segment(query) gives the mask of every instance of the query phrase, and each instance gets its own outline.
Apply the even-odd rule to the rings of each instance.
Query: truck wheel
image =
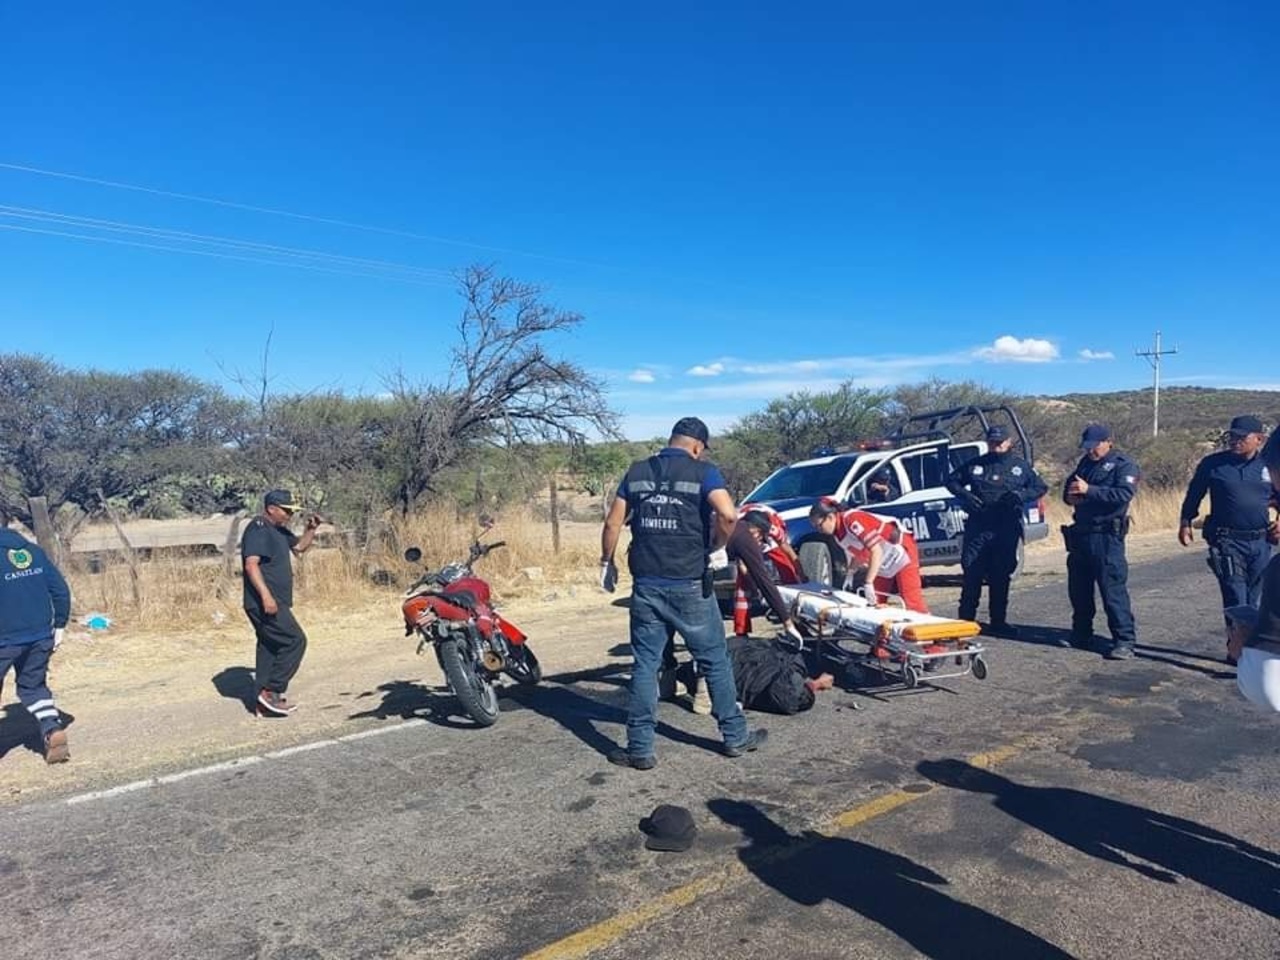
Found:
[[[832,586],[834,579],[834,565],[829,547],[825,542],[814,540],[801,543],[798,552],[799,559],[808,580],[828,586]]]

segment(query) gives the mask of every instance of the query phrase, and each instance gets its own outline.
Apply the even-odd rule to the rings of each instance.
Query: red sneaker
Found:
[[[263,689],[258,695],[256,710],[258,716],[287,716],[296,709],[296,705],[288,701],[282,693]]]

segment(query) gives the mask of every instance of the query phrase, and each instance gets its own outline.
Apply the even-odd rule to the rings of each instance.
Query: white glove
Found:
[[[877,606],[879,602],[876,591],[873,584],[866,583],[859,589],[859,593],[873,606]]]
[[[65,628],[55,628],[53,637],[54,645],[54,650],[57,650],[64,638]]]
[[[618,580],[618,570],[616,564],[611,560],[601,562],[600,573],[600,585],[603,590],[609,593],[615,592]]]
[[[729,567],[729,560],[726,548],[722,547],[712,551],[708,555],[708,567],[713,571],[718,571]]]

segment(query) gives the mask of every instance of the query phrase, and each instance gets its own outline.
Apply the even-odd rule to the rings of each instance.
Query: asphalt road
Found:
[[[623,675],[563,677],[507,695],[499,724],[482,732],[450,717],[442,694],[406,682],[387,691],[398,707],[418,705],[428,722],[130,792],[69,803],[63,798],[7,809],[0,824],[0,914],[7,958],[318,958],[323,957],[564,958],[1038,957],[1275,959],[1280,946],[1280,719],[1256,712],[1236,696],[1231,671],[1223,665],[1213,587],[1198,552],[1190,552],[1131,573],[1143,656],[1123,664],[1042,643],[1069,623],[1061,575],[1020,580],[1014,592],[1014,620],[1043,624],[1024,641],[993,641],[988,680],[951,680],[940,690],[870,696],[835,690],[797,719],[751,715],[771,733],[766,749],[735,761],[718,755],[713,722],[664,704],[657,770],[641,772],[610,767],[602,755],[622,733]],[[701,828],[695,849],[681,855],[646,851],[636,822],[661,801],[689,807]],[[931,590],[938,609],[950,609],[955,589]]]

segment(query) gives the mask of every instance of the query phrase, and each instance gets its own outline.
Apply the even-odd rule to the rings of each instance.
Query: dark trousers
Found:
[[[1219,582],[1224,608],[1246,605],[1258,607],[1264,571],[1271,557],[1271,545],[1263,538],[1249,540],[1218,536],[1210,541],[1209,564]]]
[[[1122,537],[1113,532],[1074,533],[1067,557],[1068,593],[1072,608],[1072,636],[1080,643],[1091,638],[1096,610],[1094,593],[1095,585],[1101,598],[1112,640],[1116,646],[1132,646],[1136,640],[1135,625],[1127,585],[1128,566]]]
[[[983,583],[988,583],[988,601],[990,622],[994,625],[1006,624],[1011,578],[1017,563],[1017,549],[1021,533],[1020,524],[971,524],[966,525],[961,559],[963,575],[958,615],[961,620],[975,620]]]
[[[47,669],[53,650],[53,639],[51,635],[49,639],[32,644],[0,647],[0,684],[11,666],[15,671],[18,698],[38,722],[42,735],[47,735],[61,726],[59,711],[54,704],[53,695],[47,685]]]
[[[259,688],[281,693],[286,692],[289,683],[298,670],[307,646],[306,635],[294,617],[289,607],[281,606],[275,615],[267,615],[258,610],[246,609],[246,613],[254,629],[257,640],[255,677]]]

